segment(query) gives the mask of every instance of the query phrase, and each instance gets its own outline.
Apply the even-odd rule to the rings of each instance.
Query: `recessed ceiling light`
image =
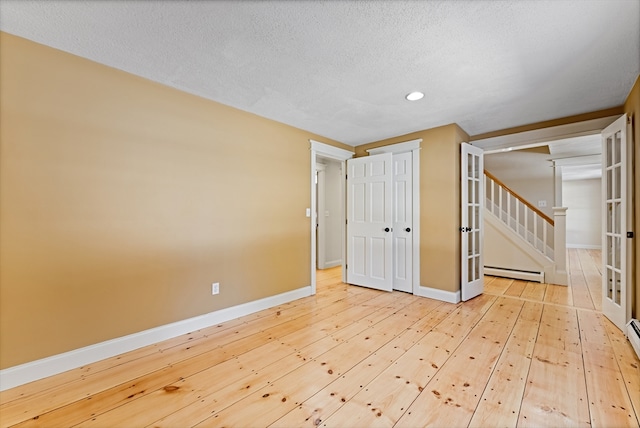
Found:
[[[414,101],[422,99],[424,96],[425,95],[421,92],[419,92],[415,91],[417,92],[412,92],[408,94],[407,94],[405,98],[410,101]]]

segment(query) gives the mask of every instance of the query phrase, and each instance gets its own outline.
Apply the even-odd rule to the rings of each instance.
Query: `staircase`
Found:
[[[567,285],[565,240],[566,236],[566,208],[554,208],[554,218],[549,217],[508,187],[489,172],[485,170],[485,274],[563,285]]]

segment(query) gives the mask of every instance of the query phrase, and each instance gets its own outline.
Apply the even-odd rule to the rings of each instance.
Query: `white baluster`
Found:
[[[511,193],[509,192],[507,192],[507,224],[511,229]]]
[[[503,197],[502,196],[503,190],[502,186],[500,186],[498,187],[499,191],[499,203],[498,201],[499,217],[501,219],[503,219],[502,210],[502,201]]]
[[[519,233],[520,227],[520,207],[522,204],[518,199],[516,202],[516,232]]]
[[[547,224],[546,220],[543,219],[543,248],[542,250],[543,254],[547,255]]]

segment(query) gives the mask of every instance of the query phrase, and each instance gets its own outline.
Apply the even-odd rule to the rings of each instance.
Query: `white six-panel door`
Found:
[[[412,151],[393,155],[393,254],[394,259],[393,268],[393,289],[413,293],[413,229],[413,172],[412,168],[413,158]]]
[[[624,331],[625,325],[631,317],[631,304],[627,282],[627,196],[627,142],[626,135],[627,117],[623,115],[602,132],[603,144],[602,148],[603,164],[602,178],[603,224],[602,252],[604,269],[602,275],[602,312],[608,318],[619,328]]]
[[[461,297],[464,302],[483,293],[484,288],[483,259],[482,251],[483,245],[483,206],[484,190],[483,149],[463,143],[461,157],[461,253],[462,257],[461,264]]]
[[[392,205],[392,154],[386,153],[359,158],[349,159],[347,165],[347,283],[360,285],[387,291],[391,291],[393,278],[392,240],[393,236]]]

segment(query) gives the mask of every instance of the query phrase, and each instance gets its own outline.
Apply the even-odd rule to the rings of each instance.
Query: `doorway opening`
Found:
[[[316,183],[317,177],[317,167],[319,161],[328,162],[335,162],[340,165],[340,170],[345,172],[346,160],[353,157],[355,152],[338,148],[313,140],[309,140],[311,144],[310,156],[311,166],[310,186],[311,188],[311,208],[309,209],[310,221],[311,248],[310,271],[310,283],[312,295],[316,293],[316,269],[318,265],[318,245],[317,240],[318,236],[317,232],[318,218],[318,188]],[[346,217],[344,200],[344,196],[341,196],[342,203],[339,213],[336,213],[336,217],[340,219],[340,257],[342,268],[342,282],[346,281],[345,271],[344,267],[346,258],[346,248],[345,235],[346,231],[344,220]],[[346,183],[345,175],[341,174],[339,179],[340,185],[340,189],[345,189]]]
[[[322,270],[342,265],[342,230],[341,226],[343,222],[342,214],[344,210],[344,190],[341,185],[341,178],[344,173],[341,162],[324,156],[317,156],[316,173],[316,204],[317,209],[316,218],[316,269]]]

